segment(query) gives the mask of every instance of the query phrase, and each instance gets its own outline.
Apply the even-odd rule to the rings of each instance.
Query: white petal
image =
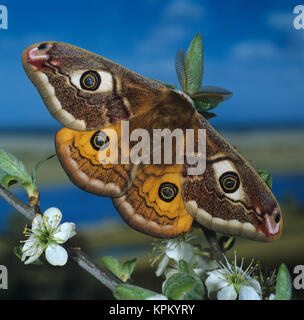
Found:
[[[248,279],[249,285],[254,288],[257,293],[261,295],[262,289],[261,291],[261,287],[259,281],[250,277],[250,279]]]
[[[146,300],[167,300],[169,299],[165,296],[161,294],[158,294],[151,296],[145,299]]]
[[[211,293],[216,292],[229,285],[229,284],[222,274],[220,272],[216,271],[211,271],[213,272],[208,272],[209,275],[205,282],[208,292],[208,296],[210,296]]]
[[[35,255],[39,253],[41,254],[43,252],[43,248],[35,241],[32,246],[28,246],[25,251],[23,248],[22,250],[23,254],[22,255],[21,261],[24,261],[26,257]]]
[[[173,267],[174,268],[169,267],[171,268],[167,268],[164,272],[164,274],[166,279],[170,278],[173,274],[178,273],[179,271],[178,269]]]
[[[213,270],[217,268],[218,268],[218,264],[213,260],[207,257],[199,256],[197,255],[195,260],[198,266],[198,267],[203,268],[206,270]]]
[[[22,255],[21,260],[22,262],[25,261],[25,259],[30,255],[26,253],[28,252],[24,252]]]
[[[167,256],[172,259],[176,261],[178,261],[182,259],[188,262],[190,261],[193,255],[193,248],[190,244],[186,243],[177,243],[179,244],[174,244],[167,248],[166,253]]]
[[[35,236],[36,235],[32,235],[26,240],[25,241],[25,242],[22,248],[23,253],[24,252],[34,247],[38,244],[38,242]]]
[[[37,254],[32,256],[31,256],[23,263],[25,264],[29,264],[33,262],[39,258],[39,255]]]
[[[46,222],[47,228],[52,228],[52,229],[56,228],[59,224],[62,218],[62,214],[60,210],[58,208],[52,207],[45,211],[43,215],[44,220],[45,224]]]
[[[236,300],[237,296],[237,294],[235,290],[233,285],[228,285],[230,286],[225,287],[218,291],[217,295],[217,299],[220,300]]]
[[[227,273],[228,272],[224,269],[218,269],[214,270],[206,272],[208,274],[206,275],[212,276],[210,275],[218,277],[222,279],[226,279],[226,277],[225,277]]]
[[[269,300],[275,300],[275,294],[272,293],[271,295],[270,293]]]
[[[261,298],[260,296],[253,287],[249,286],[244,286],[243,284],[240,289],[239,300],[261,300]]]
[[[37,247],[37,251],[36,249],[35,253],[31,254],[29,258],[30,259],[28,259],[23,263],[28,264],[29,264],[33,262],[38,259],[40,255],[41,255],[43,251],[42,247]]]
[[[37,234],[41,232],[41,229],[45,229],[43,227],[44,220],[43,222],[43,217],[39,214],[37,214],[33,220],[32,223],[32,232],[35,234]]]
[[[44,251],[43,250],[41,247],[37,246],[32,246],[34,247],[29,248],[25,251],[23,253],[21,259],[21,261],[23,261],[27,258],[25,257],[36,255],[40,250]]]
[[[158,278],[162,273],[163,275],[163,273],[167,266],[169,262],[169,259],[167,255],[164,255],[164,256],[161,260],[157,267],[157,269],[155,273]]]
[[[62,246],[54,244],[50,244],[47,248],[45,252],[45,254],[47,261],[51,264],[55,266],[62,266],[66,264],[68,257],[67,252]]]
[[[197,255],[195,255],[193,259],[191,261],[191,266],[195,266],[193,270],[199,276],[201,276],[204,272],[218,268],[218,266],[215,262],[210,259],[206,257],[202,257]]]
[[[59,243],[63,243],[65,242],[76,234],[76,227],[74,223],[65,222],[59,226],[53,236],[54,236],[54,239]]]

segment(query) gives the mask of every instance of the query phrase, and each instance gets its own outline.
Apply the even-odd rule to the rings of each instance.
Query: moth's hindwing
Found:
[[[181,193],[181,165],[143,165],[138,168],[137,174],[130,189],[121,198],[113,198],[113,203],[128,224],[134,228],[155,237],[162,238],[174,238],[189,230],[192,224],[193,218],[185,208]]]
[[[61,129],[56,135],[55,142],[57,154],[62,166],[72,182],[85,191],[95,194],[103,196],[115,197],[124,194],[132,180],[132,165],[119,165],[113,164],[117,159],[104,163],[103,162],[108,155],[109,142],[115,143],[111,128],[86,132],[76,131],[65,128]]]

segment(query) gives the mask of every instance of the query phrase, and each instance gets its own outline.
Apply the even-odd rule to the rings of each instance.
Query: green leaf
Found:
[[[186,293],[184,300],[190,299],[191,300],[201,300],[204,298],[205,294],[205,288],[203,283],[196,273],[194,271],[190,265],[185,261],[181,259],[178,263],[179,270],[181,273],[185,273],[193,277],[193,278],[196,282],[196,284],[193,289]]]
[[[214,109],[216,106],[213,104],[202,101],[200,101],[196,100],[198,101],[193,101],[196,109],[198,110],[196,111],[208,111]]]
[[[177,300],[202,300],[205,294],[205,289],[201,281],[198,277],[195,277],[188,273],[184,272],[179,272],[174,274],[166,280],[163,291],[164,295],[170,299]],[[179,268],[187,270],[187,272],[190,272],[189,267],[185,265],[183,262]]]
[[[4,172],[8,175],[4,177],[2,173],[0,183],[7,187],[14,185],[17,183],[21,183],[25,189],[28,197],[30,199],[30,206],[32,203],[39,202],[39,198],[38,193],[36,186],[31,177],[27,171],[23,163],[12,154],[0,148],[0,168],[1,172]]]
[[[181,49],[177,52],[175,60],[175,68],[178,78],[178,80],[181,86],[183,92],[188,93],[188,84],[190,80],[190,74],[188,68],[187,70],[186,62],[186,58],[183,50]]]
[[[21,184],[32,183],[32,179],[28,172],[27,171],[23,163],[12,154],[2,149],[0,149],[0,169],[5,172],[9,175],[16,178]]]
[[[194,272],[192,268],[185,260],[182,259],[178,261],[178,268],[181,273],[186,273],[193,277],[197,277],[196,273]]]
[[[185,300],[203,300],[205,295],[205,288],[202,282],[201,281],[197,281],[196,284],[192,290],[190,290],[185,294],[184,299]]]
[[[22,255],[22,246],[18,246],[14,247],[14,252],[16,256],[20,259],[21,259]]]
[[[212,118],[217,117],[217,114],[210,112],[202,110],[198,110],[199,113],[203,116],[204,116],[205,119],[208,120]]]
[[[113,273],[114,275],[120,279],[122,272],[122,266],[120,262],[115,258],[110,256],[104,256],[106,257],[102,257],[101,261],[103,262],[107,269]]]
[[[150,290],[146,289],[136,286],[128,284],[120,284],[122,285],[117,285],[114,292],[114,295],[117,300],[143,300],[147,298],[152,296],[157,295],[157,293]]]
[[[221,236],[218,241],[221,248],[223,252],[225,252],[229,250],[234,246],[235,242],[235,237],[231,236]]]
[[[32,175],[32,179],[35,185],[37,186],[37,179],[36,179],[38,168],[39,170],[40,166],[50,159],[54,157],[57,154],[54,154],[50,156],[37,162],[33,169]]]
[[[203,112],[205,111],[199,113],[202,114],[206,119],[207,120],[211,119],[212,118],[217,117],[217,114],[210,112]]]
[[[195,101],[195,106],[197,106],[197,109],[207,111],[212,110],[217,107],[220,103],[221,102],[211,102],[213,103],[209,102],[199,101]]]
[[[285,264],[281,264],[277,277],[276,289],[275,300],[291,300],[292,294],[292,284],[291,277],[289,273],[288,269]]]
[[[197,34],[193,39],[187,51],[185,58],[185,65],[187,72],[189,76],[188,80],[187,93],[191,95],[196,92],[201,88],[203,73],[203,54],[202,39],[200,34]]]
[[[218,106],[221,102],[225,101],[232,97],[232,92],[229,91],[225,89],[213,86],[203,86],[199,91],[194,94],[191,95],[191,97],[194,101],[198,102],[196,107],[205,110],[211,110]]]
[[[266,171],[261,169],[258,169],[257,172],[266,183],[271,190],[272,184],[272,178],[270,174]]]
[[[10,188],[14,186],[18,183],[18,179],[17,178],[5,173],[0,173],[0,184],[1,184],[6,188]]]
[[[115,258],[110,256],[106,256],[101,259],[104,264],[107,268],[110,271],[118,278],[122,281],[125,282],[130,279],[132,273],[133,273],[136,263],[136,258],[131,260],[129,260],[122,264]]]
[[[136,258],[129,260],[123,263],[122,268],[122,274],[120,278],[122,281],[126,282],[131,276],[134,270],[136,263]]]
[[[190,275],[186,273],[175,273],[170,277],[166,280],[163,291],[164,295],[168,297],[169,299],[178,300],[182,300],[184,296],[189,291],[195,287],[196,283],[195,279]]]

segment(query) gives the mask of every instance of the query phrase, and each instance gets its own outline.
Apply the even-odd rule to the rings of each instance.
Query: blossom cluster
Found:
[[[195,246],[188,242],[175,240],[170,240],[164,245],[155,247],[154,251],[158,251],[156,257],[150,262],[153,264],[157,263],[156,275],[165,277],[162,287],[164,288],[168,280],[173,274],[178,272],[178,262],[182,260],[186,261],[192,268],[198,277],[204,282],[209,299],[226,300],[262,300],[263,296],[260,283],[254,275],[257,265],[253,265],[253,259],[247,268],[243,268],[244,257],[238,267],[236,253],[234,253],[234,260],[230,263],[224,255],[225,263],[217,262],[213,260],[206,254]],[[271,294],[267,299],[273,299],[275,295]],[[165,298],[163,295],[161,298]]]

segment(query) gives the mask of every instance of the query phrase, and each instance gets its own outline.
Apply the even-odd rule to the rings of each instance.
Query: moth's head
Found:
[[[40,70],[44,68],[51,67],[45,65],[47,61],[49,58],[48,52],[51,48],[53,43],[43,42],[42,43],[38,43],[31,46],[24,50],[22,54],[22,63],[25,70],[28,75],[35,71]]]
[[[209,194],[208,199],[204,205],[206,211],[210,210],[215,217],[221,217],[228,221],[225,225],[217,220],[221,228],[226,229],[226,232],[261,241],[273,241],[280,237],[283,223],[280,208],[270,189],[264,181],[248,163],[236,153],[223,154],[219,153],[207,161],[207,168],[204,174],[205,186],[207,193]]]
[[[80,70],[88,68],[102,68],[104,67],[99,56],[93,53],[75,46],[64,43],[52,41],[44,42],[37,43],[25,49],[22,54],[22,61],[24,68],[28,75],[33,72],[38,71],[46,72],[47,71],[63,70],[65,72]]]

